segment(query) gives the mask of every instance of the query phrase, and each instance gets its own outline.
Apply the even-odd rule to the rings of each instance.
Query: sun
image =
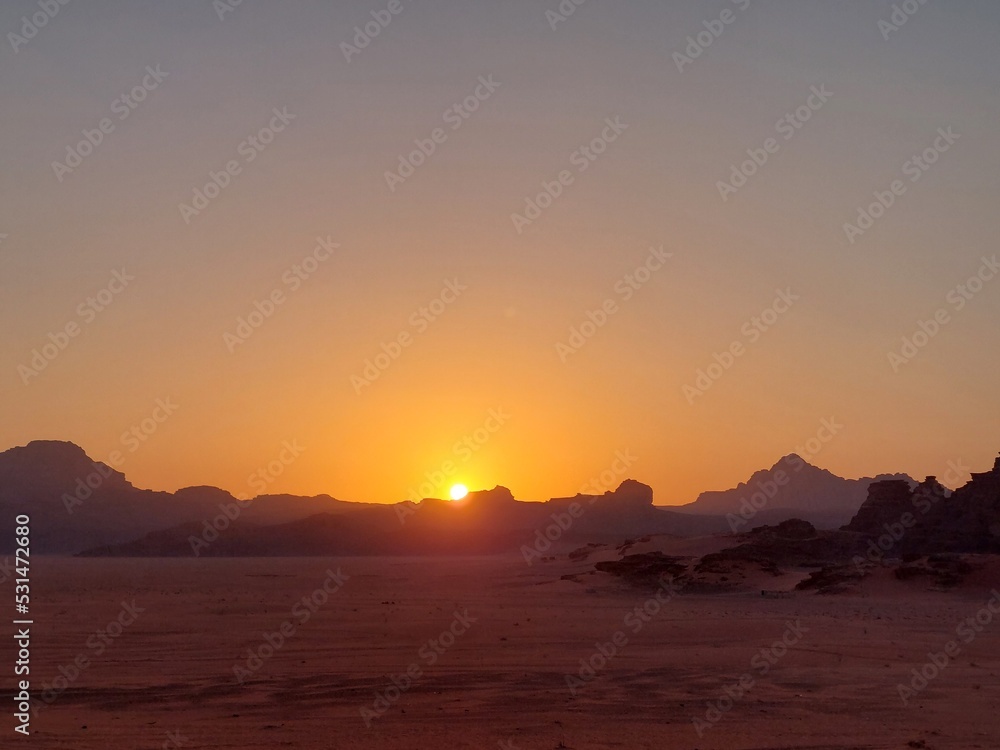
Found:
[[[462,484],[456,484],[450,488],[450,494],[451,500],[456,501],[465,497],[468,493],[468,488]]]

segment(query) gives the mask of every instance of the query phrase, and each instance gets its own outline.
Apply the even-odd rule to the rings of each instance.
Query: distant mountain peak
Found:
[[[104,463],[91,458],[84,449],[72,442],[57,440],[33,440],[26,445],[12,448],[0,454],[11,459],[11,464],[6,468],[8,481],[17,475],[23,478],[39,473],[52,481],[63,481],[67,479],[84,479],[96,470],[103,478],[100,483],[121,483],[128,484],[123,474]]]
[[[812,472],[819,472],[833,476],[833,473],[812,463],[796,452],[792,452],[782,457],[768,470],[761,471],[771,471],[782,470],[787,471],[791,470],[798,473],[804,470]]]
[[[701,493],[694,503],[681,507],[687,512],[714,514],[731,514],[748,523],[762,510],[770,514],[797,514],[800,518],[830,526],[835,526],[849,520],[865,500],[868,487],[875,479],[868,477],[853,479],[843,478],[826,469],[811,464],[795,451],[781,458],[768,469],[758,469],[748,479],[729,489]],[[901,479],[916,484],[907,475],[879,475],[886,478]]]
[[[802,458],[799,454],[792,452],[779,459],[771,468],[773,469],[777,468],[783,464],[802,464],[811,465],[809,462]]]

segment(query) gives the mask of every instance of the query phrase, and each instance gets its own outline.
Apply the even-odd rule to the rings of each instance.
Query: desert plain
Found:
[[[1000,622],[988,609],[995,582],[986,573],[948,591],[875,574],[856,591],[830,596],[798,591],[787,598],[762,598],[760,587],[792,589],[802,570],[765,583],[751,580],[733,593],[677,594],[668,588],[637,588],[594,569],[593,560],[532,562],[510,555],[468,558],[411,558],[91,559],[44,556],[33,561],[32,692],[42,705],[33,718],[30,739],[9,732],[3,746],[52,749],[197,748],[407,749],[431,748],[775,750],[996,749],[1000,744]],[[913,675],[954,642],[947,664],[923,686]],[[904,700],[899,685],[922,687]]]

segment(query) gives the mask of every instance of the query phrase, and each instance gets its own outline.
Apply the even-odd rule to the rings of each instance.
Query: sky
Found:
[[[703,490],[729,488],[792,451],[844,477],[903,471],[917,476],[987,470],[1000,447],[998,201],[1000,197],[1000,6],[990,0],[915,2],[788,0],[484,2],[385,0],[357,3],[218,1],[11,0],[0,7],[0,193],[0,450],[38,439],[71,440],[145,489],[212,485],[252,497],[259,489],[385,503],[501,484],[526,501],[611,489],[627,476],[651,484],[657,504],[689,503]]]

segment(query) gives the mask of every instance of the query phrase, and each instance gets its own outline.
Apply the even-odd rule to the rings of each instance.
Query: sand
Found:
[[[591,564],[562,561],[528,566],[519,557],[463,559],[39,559],[34,560],[32,676],[36,696],[82,654],[88,665],[33,720],[31,741],[12,733],[9,717],[4,732],[32,748],[499,748],[689,748],[710,749],[1000,748],[1000,621],[986,624],[937,677],[904,705],[896,687],[956,637],[956,625],[980,611],[991,595],[981,585],[943,594],[920,584],[875,586],[860,594],[764,599],[757,593],[676,596],[628,588],[605,574],[560,581],[560,576],[590,570]],[[578,675],[581,662],[599,653],[595,644],[614,654],[571,694],[565,675]],[[248,649],[258,650],[287,621],[284,643],[266,659],[248,664]],[[138,614],[114,638],[95,635],[130,608]],[[300,601],[324,585],[335,592],[313,612]],[[731,702],[726,696],[745,674],[754,684]],[[401,692],[390,681],[409,670],[415,679]],[[233,674],[236,665],[257,669],[240,685]],[[698,734],[692,720],[713,721]]]

